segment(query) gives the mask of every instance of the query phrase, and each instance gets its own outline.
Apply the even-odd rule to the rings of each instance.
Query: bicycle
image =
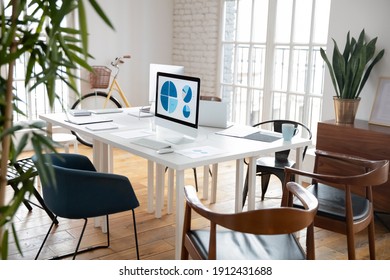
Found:
[[[119,66],[124,63],[124,59],[130,59],[131,55],[125,55],[120,57],[116,57],[114,61],[111,62],[111,66],[115,68],[116,72],[112,76],[112,70],[105,66],[92,66],[93,70],[89,76],[89,83],[94,91],[81,96],[71,107],[72,110],[85,110],[92,111],[99,113],[109,112],[109,108],[122,108],[122,105],[120,101],[112,95],[113,91],[117,91],[123,102],[125,107],[129,107],[131,106],[117,80],[120,70]],[[91,147],[93,146],[92,141],[85,136],[75,132],[71,131],[76,137],[79,142],[87,146]],[[106,89],[109,88],[108,92],[98,91],[100,89]],[[110,85],[111,77],[113,77],[111,83]]]

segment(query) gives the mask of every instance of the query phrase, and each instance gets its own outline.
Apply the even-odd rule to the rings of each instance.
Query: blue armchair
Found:
[[[135,216],[134,209],[138,207],[139,203],[131,184],[127,177],[115,174],[97,172],[91,161],[85,156],[77,154],[69,154],[61,153],[59,154],[46,154],[39,156],[34,155],[33,160],[40,176],[42,183],[43,198],[46,205],[56,216],[71,219],[84,219],[84,224],[75,252],[58,258],[73,255],[73,260],[78,253],[98,248],[107,248],[110,244],[108,215],[129,210],[132,211],[137,259],[139,259],[139,254]],[[107,216],[107,245],[93,247],[78,251],[81,241],[89,217]],[[55,223],[52,223],[46,236],[37,254],[35,259],[37,259]],[[53,173],[49,173],[45,172],[44,165],[51,165]]]

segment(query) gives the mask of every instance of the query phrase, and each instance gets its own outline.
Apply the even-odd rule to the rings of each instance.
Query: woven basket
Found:
[[[111,74],[111,69],[105,66],[93,66],[93,72],[90,72],[90,80],[91,88],[95,88],[104,89],[108,88],[110,80]]]

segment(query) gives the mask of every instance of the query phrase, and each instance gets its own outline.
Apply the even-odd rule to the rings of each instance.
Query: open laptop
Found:
[[[205,100],[200,100],[199,111],[199,125],[202,126],[226,128],[232,125],[228,120],[228,103],[224,102],[211,101]]]

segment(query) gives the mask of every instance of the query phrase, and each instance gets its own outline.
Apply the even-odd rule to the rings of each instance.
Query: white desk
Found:
[[[153,182],[154,172],[153,163],[156,163],[156,217],[161,216],[161,200],[163,189],[163,174],[165,165],[170,169],[169,175],[172,180],[174,170],[176,174],[176,218],[175,258],[180,258],[181,243],[184,212],[184,170],[192,168],[212,165],[216,175],[217,163],[236,160],[236,177],[235,212],[241,211],[242,193],[244,178],[243,171],[244,167],[243,158],[249,158],[248,198],[248,209],[254,209],[255,203],[255,180],[256,160],[259,156],[287,149],[296,149],[297,161],[297,169],[301,165],[301,147],[312,144],[310,140],[295,137],[291,142],[284,142],[282,139],[269,143],[219,135],[215,134],[215,129],[205,128],[200,128],[200,135],[195,142],[181,145],[175,149],[183,149],[191,147],[199,147],[203,146],[214,147],[224,152],[205,157],[192,158],[175,153],[159,155],[154,150],[131,143],[134,139],[127,139],[115,135],[115,133],[149,128],[151,120],[147,118],[139,119],[128,114],[128,108],[122,113],[111,114],[102,116],[112,119],[119,125],[118,129],[102,131],[93,131],[86,129],[84,125],[75,125],[65,121],[65,114],[51,114],[41,115],[40,118],[48,123],[48,130],[53,124],[84,134],[93,139],[93,161],[97,170],[104,172],[111,172],[112,158],[111,147],[115,147],[139,156],[148,160],[148,210],[153,212],[153,200],[154,186]],[[211,200],[215,200],[215,187],[213,189]],[[214,187],[218,176],[213,176]]]

